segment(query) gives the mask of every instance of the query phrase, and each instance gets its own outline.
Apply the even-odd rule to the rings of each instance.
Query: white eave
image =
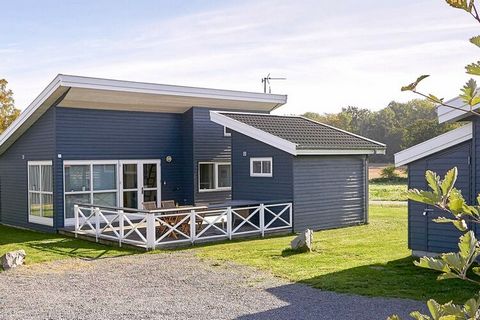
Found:
[[[455,129],[431,139],[416,145],[397,153],[394,155],[395,161],[395,166],[402,166],[423,158],[427,156],[446,149],[472,139],[473,133],[473,126],[471,122],[459,128]]]
[[[226,110],[248,110],[264,112],[269,112],[286,103],[287,96],[283,95],[216,89],[180,86],[117,80],[65,75],[59,74],[40,94],[0,136],[0,155],[55,103],[62,107],[130,111],[154,112],[182,113],[193,107],[202,107]]]
[[[438,121],[441,125],[441,123],[452,122],[460,120],[467,117],[471,116],[470,110],[470,106],[462,101],[460,97],[455,98],[445,102],[445,103],[456,108],[447,107],[443,105],[437,105],[437,111]],[[479,108],[478,104],[475,109]]]
[[[380,154],[385,154],[385,145],[378,143],[380,144],[379,149],[320,149],[316,150],[312,149],[297,149],[297,144],[264,131],[229,117],[221,114],[222,113],[236,113],[234,112],[224,112],[210,111],[210,120],[237,132],[286,152],[295,156],[302,155],[357,155]],[[348,132],[341,130],[343,132],[349,133]]]

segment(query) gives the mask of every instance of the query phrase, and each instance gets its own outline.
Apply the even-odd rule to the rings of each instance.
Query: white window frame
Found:
[[[250,176],[253,177],[273,177],[273,158],[271,157],[253,157],[255,158],[250,158]],[[254,173],[253,170],[253,163],[256,162],[262,162],[262,166],[261,167],[263,172],[263,162],[268,162],[266,161],[270,162],[270,173]]]
[[[232,170],[231,162],[198,162],[197,178],[198,182],[198,191],[201,192],[208,192],[223,191],[227,191],[231,190],[231,186],[229,187],[218,187],[218,178],[219,180],[218,171],[218,166],[221,165],[229,165],[230,167],[230,172],[231,174]],[[214,188],[212,189],[201,189],[200,186],[200,166],[202,165],[206,165],[208,164],[213,164],[214,166]]]
[[[28,222],[31,223],[39,224],[53,227],[53,218],[38,216],[31,215],[31,200],[30,202],[31,193],[40,194],[40,206],[42,209],[42,195],[44,194],[52,196],[52,205],[54,205],[53,194],[54,183],[53,182],[53,161],[49,160],[50,161],[27,161],[27,177],[28,209]],[[41,166],[51,166],[52,178],[52,192],[43,191],[39,190],[40,191],[34,191],[30,190],[30,166],[40,166],[40,172],[39,181],[40,189],[42,184],[42,179]]]
[[[231,132],[227,132],[227,127],[225,126],[223,127],[224,137],[231,137]]]

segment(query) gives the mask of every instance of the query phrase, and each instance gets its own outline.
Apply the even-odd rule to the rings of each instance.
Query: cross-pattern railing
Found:
[[[95,237],[97,241],[102,238],[119,242],[120,247],[123,243],[144,247],[148,249],[154,249],[160,245],[188,242],[193,244],[197,242],[218,239],[231,239],[236,236],[251,234],[259,234],[263,237],[267,233],[271,231],[292,228],[292,203],[280,203],[276,204],[262,204],[244,207],[229,207],[218,209],[210,209],[206,207],[185,207],[169,209],[161,209],[148,211],[135,209],[100,206],[89,204],[78,204],[74,205],[75,227],[75,235],[84,234]]]

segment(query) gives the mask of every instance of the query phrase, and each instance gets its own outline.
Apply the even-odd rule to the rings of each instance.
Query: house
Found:
[[[323,229],[367,222],[367,161],[368,155],[386,152],[383,144],[319,123],[299,117],[269,115],[272,111],[285,104],[288,97],[281,95],[177,86],[62,75],[58,75],[7,130],[0,137],[0,223],[45,231],[54,231],[74,226],[79,230],[93,214],[86,216],[78,204],[90,204],[92,213],[95,206],[118,212],[115,219],[124,219],[127,212],[141,216],[144,202],[155,202],[158,206],[161,200],[174,200],[179,207],[205,206],[211,209],[244,205],[261,205],[262,216],[266,204],[288,203],[292,217],[287,226],[297,232],[306,228]],[[237,214],[245,225],[254,225],[248,216]],[[114,229],[112,220],[105,219],[101,222]],[[192,219],[206,219],[192,211]],[[207,226],[212,227],[224,220],[216,219]],[[103,213],[94,213],[99,220]],[[158,224],[161,218],[151,221]],[[190,236],[186,230],[181,235]]]
[[[425,172],[430,169],[442,176],[450,169],[456,166],[458,170],[458,178],[455,187],[460,190],[468,203],[474,203],[477,195],[480,191],[480,179],[476,178],[480,168],[479,144],[480,140],[480,119],[468,113],[468,108],[458,97],[445,103],[459,109],[450,108],[443,106],[437,106],[438,123],[457,122],[463,122],[462,126],[395,154],[395,166],[408,166],[408,189],[416,188],[427,191],[428,187],[425,178]],[[438,253],[458,251],[458,239],[461,234],[453,225],[436,223],[432,220],[440,216],[448,216],[444,212],[431,206],[412,201],[408,202],[408,245],[414,256],[434,255]]]

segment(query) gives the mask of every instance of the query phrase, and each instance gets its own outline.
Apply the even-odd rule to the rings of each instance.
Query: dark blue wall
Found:
[[[448,216],[443,212],[432,207],[417,202],[409,201],[408,208],[408,232],[409,248],[413,250],[425,251],[438,253],[458,250],[457,244],[460,233],[452,224],[439,224],[432,221],[432,219],[442,216]],[[472,178],[473,174],[469,160],[472,144],[470,140],[459,145],[447,149],[414,162],[408,165],[409,177],[408,187],[426,190],[427,186],[425,179],[425,174],[426,170],[431,170],[442,176],[450,169],[457,166],[458,170],[458,178],[456,184],[456,188],[460,189],[466,200],[471,203]],[[431,209],[432,211],[424,215],[425,209]]]
[[[220,203],[231,198],[231,191],[218,191],[198,192],[198,162],[231,162],[231,137],[224,137],[224,130],[223,126],[213,123],[210,119],[210,110],[205,108],[192,108],[193,126],[193,155],[194,173],[193,178],[195,193],[195,203]]]
[[[161,159],[162,199],[167,200],[174,200],[180,203],[188,202],[188,191],[184,187],[183,182],[185,178],[183,169],[185,165],[183,142],[184,119],[182,114],[155,113],[82,109],[67,108],[57,107],[56,115],[57,153],[62,155],[62,160],[95,160],[152,159]],[[56,183],[55,192],[61,196],[63,192],[62,166],[59,161],[56,170]],[[57,197],[55,208],[58,226],[63,223],[63,197]],[[170,164],[163,161],[168,154],[174,159]]]
[[[293,201],[293,156],[285,152],[246,136],[237,132],[232,132],[232,196],[233,200],[258,200],[269,201],[274,200]],[[273,157],[273,177],[250,177],[250,157]],[[246,152],[246,156],[243,156],[243,152]]]
[[[28,214],[27,161],[42,160],[55,160],[55,109],[53,108],[48,111],[15,142],[0,158],[0,201],[1,223],[39,230],[46,231],[53,231],[51,227],[35,224],[28,223]],[[57,176],[54,172],[54,181]]]

